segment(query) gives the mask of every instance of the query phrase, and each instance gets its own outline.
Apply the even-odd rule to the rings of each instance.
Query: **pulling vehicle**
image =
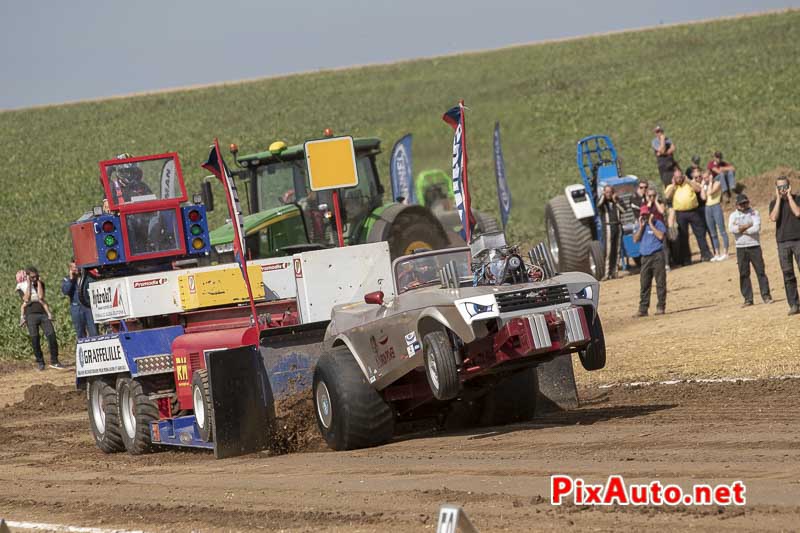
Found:
[[[238,146],[231,146],[238,170],[232,173],[244,184],[250,212],[243,220],[247,247],[253,259],[283,256],[297,251],[319,249],[335,246],[336,234],[332,211],[332,191],[312,191],[309,185],[303,144],[289,146],[277,140],[266,151],[238,157]],[[417,250],[446,248],[450,243],[448,234],[430,210],[422,206],[383,202],[384,189],[379,179],[375,158],[380,152],[380,140],[376,138],[355,138],[354,145],[358,182],[358,186],[341,190],[344,237],[346,245],[388,241],[393,258]],[[211,232],[211,245],[219,263],[232,261],[233,228],[228,224]],[[203,187],[205,205],[213,205],[210,183],[205,181]]]
[[[546,204],[545,213],[546,232],[550,250],[560,270],[567,271],[577,270],[589,273],[599,280],[604,277],[605,253],[604,232],[596,204],[605,186],[613,186],[624,209],[621,219],[623,233],[621,241],[620,260],[627,269],[627,257],[636,260],[640,257],[638,244],[633,242],[633,232],[637,218],[629,206],[639,180],[633,175],[621,176],[621,166],[612,140],[607,135],[591,135],[577,142],[577,163],[583,183],[565,187],[565,194],[553,198]]]
[[[606,357],[604,334],[597,311],[599,283],[587,273],[556,274],[543,244],[535,249],[526,263],[517,248],[506,246],[501,232],[480,237],[471,247],[423,252],[394,259],[391,267],[393,288],[391,296],[379,291],[367,294],[362,302],[335,306],[325,338],[323,352],[314,370],[313,395],[318,426],[330,448],[339,450],[380,445],[393,437],[395,422],[433,414],[445,416],[460,402],[470,402],[472,420],[490,424],[529,419],[534,415],[538,388],[535,367],[556,357],[577,352],[585,370],[603,369]]]

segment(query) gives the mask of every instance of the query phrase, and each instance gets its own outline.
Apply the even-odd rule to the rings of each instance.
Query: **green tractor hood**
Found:
[[[273,224],[291,218],[301,216],[300,210],[294,205],[283,206],[258,212],[244,217],[243,222],[245,237],[253,234]],[[212,248],[233,243],[233,225],[229,222],[222,226],[217,228],[210,232],[210,240]]]

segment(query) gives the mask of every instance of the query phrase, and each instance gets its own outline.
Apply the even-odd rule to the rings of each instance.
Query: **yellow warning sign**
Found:
[[[343,136],[310,141],[305,142],[304,147],[311,190],[316,191],[350,187],[358,185],[358,178],[352,136]]]

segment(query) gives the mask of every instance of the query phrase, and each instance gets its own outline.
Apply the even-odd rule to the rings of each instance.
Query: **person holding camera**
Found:
[[[16,288],[17,293],[23,302],[23,317],[29,333],[34,354],[39,370],[45,370],[44,356],[42,350],[39,329],[41,328],[48,342],[50,355],[50,367],[57,369],[65,368],[59,363],[57,338],[52,322],[52,315],[45,301],[45,284],[40,278],[38,271],[35,267],[30,266],[25,269],[26,279],[24,283],[19,283]]]
[[[666,267],[665,257],[662,249],[666,231],[666,227],[662,219],[658,217],[647,205],[642,205],[640,215],[633,236],[634,242],[640,243],[641,264],[640,273],[640,298],[639,309],[635,317],[643,317],[648,316],[653,278],[655,278],[657,298],[656,316],[665,313],[667,287],[666,282]]]
[[[751,263],[756,273],[763,302],[768,305],[773,302],[770,291],[769,283],[765,270],[759,235],[761,222],[759,212],[751,207],[748,197],[743,194],[738,194],[736,200],[737,210],[730,214],[728,228],[734,235],[740,281],[740,290],[744,300],[743,307],[753,306],[753,293],[750,278],[750,267]]]
[[[709,261],[712,257],[706,239],[705,211],[701,210],[698,196],[702,194],[702,187],[697,181],[687,179],[681,170],[676,168],[673,173],[672,182],[665,190],[665,197],[672,201],[672,205],[676,215],[678,227],[679,253],[678,262],[685,266],[691,264],[691,253],[689,247],[689,227],[691,227],[697,241],[702,261]]]
[[[674,155],[676,148],[675,144],[665,134],[664,130],[660,125],[656,125],[654,129],[655,138],[651,142],[651,146],[655,154],[660,177],[664,187],[669,186],[673,171],[677,168],[677,164],[674,159]]]
[[[597,209],[601,219],[603,227],[605,246],[604,254],[605,258],[605,279],[613,279],[617,278],[617,273],[622,232],[621,220],[624,213],[624,209],[613,187],[608,185],[604,187],[602,196],[598,199]]]
[[[63,278],[61,286],[62,293],[70,299],[70,312],[73,325],[78,339],[82,339],[88,336],[98,336],[97,326],[94,321],[91,308],[84,305],[80,302],[78,284],[79,272],[74,257],[69,263],[69,272],[67,277]]]
[[[794,260],[800,267],[800,217],[800,199],[793,194],[788,177],[780,175],[776,180],[776,188],[775,197],[769,204],[770,220],[776,223],[776,239],[780,264],[782,271],[786,295],[789,306],[789,315],[794,315],[800,313],[800,302],[798,298],[797,281],[794,270]]]
[[[719,182],[721,186],[722,193],[726,200],[729,204],[736,185],[735,172],[735,167],[731,164],[723,160],[723,154],[719,151],[715,151],[713,155],[713,159],[708,163],[707,168],[712,174],[715,180]]]

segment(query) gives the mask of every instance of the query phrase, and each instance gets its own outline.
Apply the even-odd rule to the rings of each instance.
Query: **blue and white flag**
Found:
[[[506,228],[512,205],[511,196],[506,177],[500,134],[500,127],[499,122],[496,122],[493,136],[494,156],[495,170],[497,186],[497,191],[503,228]]]
[[[407,134],[395,143],[391,153],[390,164],[390,172],[392,192],[392,196],[395,201],[399,198],[404,198],[404,202],[408,204],[416,204],[415,190],[413,184],[412,145],[412,134]]]
[[[454,197],[459,216],[462,223],[461,237],[469,244],[471,240],[472,230],[475,224],[474,216],[472,215],[468,184],[466,140],[464,109],[464,103],[462,99],[458,105],[446,111],[442,118],[447,123],[453,127],[454,131],[452,158],[452,176]]]

